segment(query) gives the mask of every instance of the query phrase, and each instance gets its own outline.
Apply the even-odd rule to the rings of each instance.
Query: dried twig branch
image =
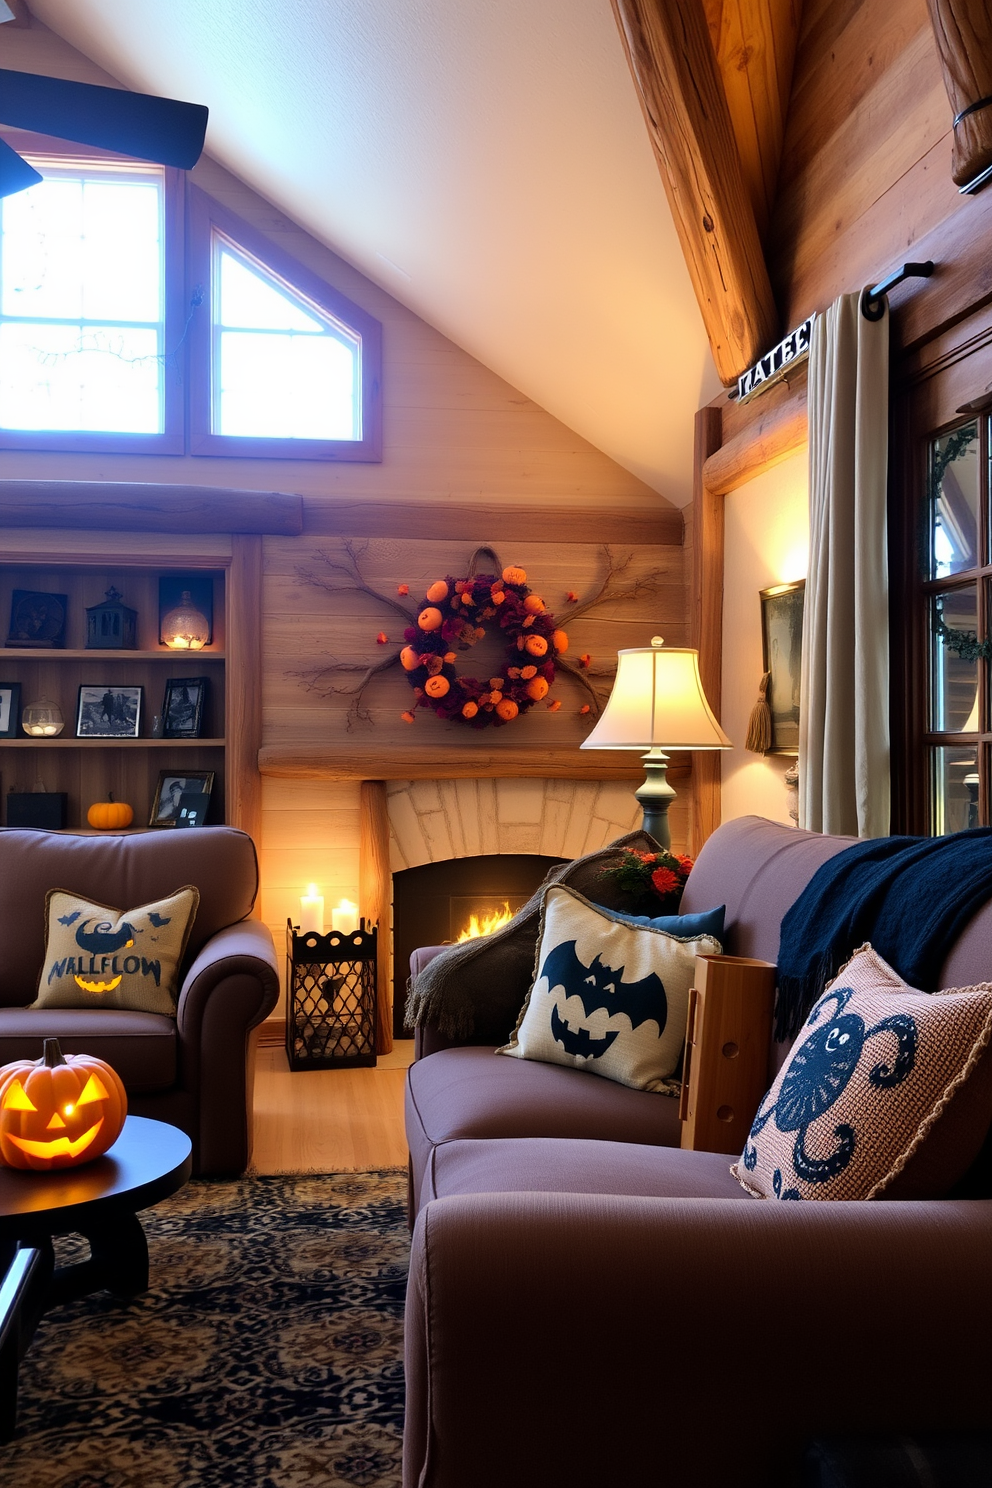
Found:
[[[607,677],[612,678],[612,673],[599,670],[591,671],[570,660],[568,657],[559,655],[555,659],[556,670],[568,673],[587,691],[591,700],[591,705],[597,717],[602,710],[603,700],[590,679],[592,677]]]
[[[557,618],[560,626],[565,629],[577,618],[603,604],[637,599],[656,592],[661,583],[661,575],[659,571],[650,572],[624,585],[623,580],[635,555],[631,551],[622,559],[618,559],[607,544],[601,549],[607,564],[606,575],[598,592],[587,601],[577,604],[566,613],[561,613]]]
[[[389,669],[399,660],[399,654],[395,653],[369,665],[363,663],[332,660],[323,666],[305,671],[294,671],[287,674],[301,680],[309,691],[315,691],[320,697],[349,696],[352,700],[348,706],[346,726],[349,731],[357,722],[371,722],[371,714],[363,705],[364,690],[374,676]],[[332,679],[335,673],[360,673],[361,677],[349,684],[338,684]]]
[[[359,558],[367,551],[368,543],[362,544],[358,550],[350,539],[345,539],[342,544],[347,558],[343,562],[324,550],[317,550],[316,557],[327,566],[327,575],[299,566],[295,569],[300,582],[333,593],[352,591],[363,593],[391,608],[402,616],[407,624],[415,622],[416,616],[414,611],[401,603],[397,597],[377,590],[368,584],[363,577],[359,565]]]

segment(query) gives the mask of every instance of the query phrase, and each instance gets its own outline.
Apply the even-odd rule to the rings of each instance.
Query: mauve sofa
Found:
[[[56,1036],[66,1054],[89,1052],[107,1060],[121,1076],[127,1090],[129,1112],[174,1123],[193,1140],[194,1171],[203,1176],[242,1173],[250,1158],[254,1031],[276,1004],[278,993],[277,961],[270,931],[250,915],[259,885],[255,847],[249,835],[225,826],[98,836],[11,829],[0,830],[0,1063],[41,1057],[43,1037]],[[48,889],[60,888],[124,910],[168,896],[187,883],[199,888],[200,900],[181,969],[177,1015],[91,1009],[32,1009],[45,943],[45,899]]]
[[[976,1175],[959,1190],[980,1195],[919,1202],[781,1203],[750,1198],[731,1175],[726,1155],[681,1151],[675,1101],[569,1069],[494,1056],[492,1048],[452,1047],[429,1028],[419,1031],[422,1056],[409,1071],[407,1112],[415,1223],[406,1322],[405,1488],[624,1488],[664,1481],[690,1488],[769,1488],[796,1484],[805,1443],[842,1432],[952,1431],[992,1427],[992,1197]],[[776,961],[781,918],[820,864],[853,840],[805,833],[749,816],[721,826],[702,850],[682,900],[685,913],[727,905],[726,952]],[[956,986],[992,979],[991,903],[968,924],[945,962],[939,985]],[[770,1075],[785,1052],[772,1047]]]

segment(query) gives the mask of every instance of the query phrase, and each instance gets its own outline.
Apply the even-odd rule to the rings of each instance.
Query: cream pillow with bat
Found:
[[[646,925],[635,925],[596,905],[568,886],[553,885],[545,892],[534,980],[510,1041],[498,1053],[573,1067],[642,1090],[674,1093],[685,1039],[688,1000],[697,954],[719,954],[723,948],[711,934],[681,936]]]

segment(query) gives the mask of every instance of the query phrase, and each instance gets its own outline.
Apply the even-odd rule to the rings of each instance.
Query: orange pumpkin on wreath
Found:
[[[567,639],[540,597],[531,593],[523,569],[512,565],[497,573],[471,573],[461,580],[448,576],[431,583],[418,609],[417,623],[406,628],[400,661],[416,697],[415,707],[429,707],[438,717],[473,727],[501,726],[523,715],[547,694],[555,679],[555,656],[567,649]],[[457,652],[471,649],[485,633],[487,624],[495,624],[507,639],[506,660],[495,677],[460,677],[456,669]]]

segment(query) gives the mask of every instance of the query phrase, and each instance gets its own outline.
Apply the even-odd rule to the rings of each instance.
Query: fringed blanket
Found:
[[[648,852],[659,852],[659,843],[640,829],[615,840],[603,849],[551,870],[537,891],[505,927],[489,936],[454,945],[432,960],[409,986],[405,1020],[412,1027],[431,1025],[450,1038],[478,1043],[503,1043],[509,1038],[534,977],[543,892],[551,882],[567,883],[603,907],[640,914],[644,908],[610,878],[603,878],[603,869],[617,865],[626,847]]]
[[[992,895],[992,828],[979,828],[939,838],[892,837],[863,841],[841,852],[822,865],[782,920],[778,967],[777,1040],[793,1037],[828,981],[856,949],[866,941],[914,987],[933,992],[941,966],[962,928]]]

